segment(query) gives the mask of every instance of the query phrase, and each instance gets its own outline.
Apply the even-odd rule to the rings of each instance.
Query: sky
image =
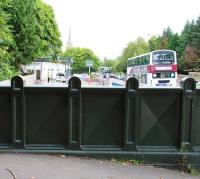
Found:
[[[61,36],[61,39],[63,43],[63,49],[65,51],[69,32],[69,26],[71,29],[71,37],[73,46],[78,47],[89,48],[101,59],[107,58],[112,59],[117,58],[130,41],[134,41],[140,36],[147,40],[153,35],[161,35],[164,28],[169,26],[174,32],[181,33],[187,20],[197,19],[200,14],[200,0],[42,0],[46,3],[52,6],[54,10],[56,19]]]

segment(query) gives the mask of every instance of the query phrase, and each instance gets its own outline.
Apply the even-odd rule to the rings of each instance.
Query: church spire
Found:
[[[72,47],[71,33],[71,27],[69,27],[69,32],[68,37],[66,49],[67,47],[67,49]]]

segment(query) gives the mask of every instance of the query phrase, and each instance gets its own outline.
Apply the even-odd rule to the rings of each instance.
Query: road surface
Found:
[[[94,159],[82,158],[60,155],[29,154],[10,154],[0,153],[0,178],[3,179],[187,179],[200,178],[187,174],[172,170],[157,168],[150,166],[138,166],[130,165],[113,161],[98,160]]]

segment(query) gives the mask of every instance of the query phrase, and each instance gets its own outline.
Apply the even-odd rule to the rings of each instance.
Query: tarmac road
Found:
[[[114,161],[109,161],[92,159],[82,158],[60,155],[29,154],[18,154],[0,153],[0,179],[179,179],[200,178],[200,177],[195,177],[185,173],[181,173],[177,171],[159,168],[157,168],[150,166],[137,166],[129,165],[121,163]]]

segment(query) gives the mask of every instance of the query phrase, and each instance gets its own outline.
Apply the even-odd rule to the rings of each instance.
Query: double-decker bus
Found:
[[[177,84],[177,63],[176,52],[171,50],[158,50],[148,53],[144,54],[134,57],[128,59],[127,74],[128,78],[133,76],[137,78],[140,84],[144,84],[154,86],[176,86]]]

